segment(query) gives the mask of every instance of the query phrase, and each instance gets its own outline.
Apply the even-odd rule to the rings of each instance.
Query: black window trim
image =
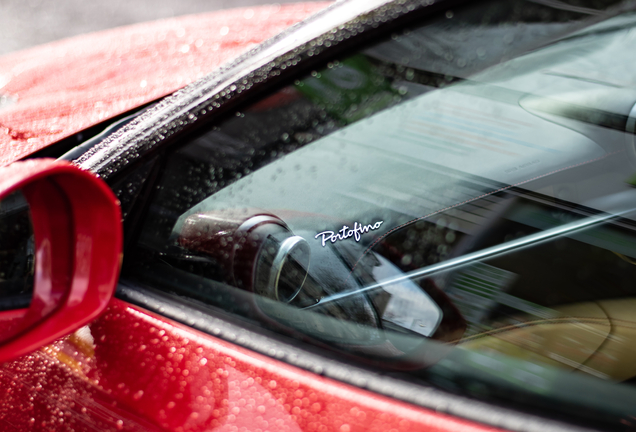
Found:
[[[271,89],[324,64],[330,59],[359,48],[410,23],[465,3],[476,2],[470,0],[377,0],[373,2],[366,0],[346,0],[340,1],[248,52],[231,63],[164,99],[79,157],[75,162],[80,167],[94,172],[107,181],[126,170],[127,166],[171,144],[176,139],[214,121],[247,100],[253,100]],[[380,4],[377,8],[361,13],[369,8],[370,3]]]

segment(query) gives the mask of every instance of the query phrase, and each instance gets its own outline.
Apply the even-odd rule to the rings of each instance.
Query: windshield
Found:
[[[618,427],[636,416],[636,391],[631,384],[636,376],[636,158],[634,127],[636,119],[636,56],[629,55],[636,40],[636,17],[624,4],[575,6],[564,2],[499,2],[493,1],[451,11],[348,56],[337,59],[213,126],[167,154],[134,254],[124,272],[129,279],[195,298],[273,330],[371,364],[477,397],[521,404]]]

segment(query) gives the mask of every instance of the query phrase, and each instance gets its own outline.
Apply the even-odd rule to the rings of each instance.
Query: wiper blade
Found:
[[[563,10],[585,14],[592,15],[606,15],[606,12],[591,8],[589,8],[568,4],[558,0],[526,0],[534,3],[539,4],[550,7],[556,9]]]
[[[429,266],[424,268],[411,271],[401,276],[383,280],[359,289],[337,293],[323,298],[317,303],[306,308],[310,309],[322,306],[326,304],[373,291],[389,285],[411,280],[416,280],[449,270],[463,267],[513,251],[540,244],[563,235],[571,234],[606,222],[632,212],[636,209],[631,209],[613,214],[603,214],[590,217],[553,228],[481,250]]]

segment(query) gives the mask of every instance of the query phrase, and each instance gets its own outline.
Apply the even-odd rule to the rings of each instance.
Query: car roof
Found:
[[[306,70],[323,61],[327,53],[341,52],[358,43],[364,43],[379,34],[398,27],[419,16],[442,10],[446,7],[449,0],[340,0],[308,18],[262,43],[237,58],[150,107],[122,127],[78,153],[72,153],[73,160],[80,166],[96,173],[106,180],[118,174],[120,170],[151,153],[187,129],[206,122],[242,100],[250,99],[270,89],[286,77],[290,79],[301,70]]]
[[[253,7],[219,11],[128,26],[75,37],[6,55],[0,58],[0,166],[20,159],[74,134],[169,94],[192,82],[257,44],[330,4],[323,2]]]

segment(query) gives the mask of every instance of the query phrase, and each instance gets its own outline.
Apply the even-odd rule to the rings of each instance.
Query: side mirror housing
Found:
[[[0,264],[0,278],[0,362],[19,357],[77,329],[93,319],[106,307],[114,292],[121,264],[122,238],[121,214],[118,201],[105,183],[94,175],[69,163],[47,159],[34,159],[15,163],[0,169],[0,230],[6,238],[0,238],[0,254],[6,257]],[[15,262],[21,263],[20,275],[9,280],[7,275],[15,274]],[[20,292],[21,301],[4,301],[16,291]],[[21,224],[14,224],[16,214],[21,215]],[[30,221],[31,229],[20,228]],[[19,254],[29,254],[26,260]],[[29,247],[15,247],[26,243]],[[16,278],[19,283],[16,290]]]

